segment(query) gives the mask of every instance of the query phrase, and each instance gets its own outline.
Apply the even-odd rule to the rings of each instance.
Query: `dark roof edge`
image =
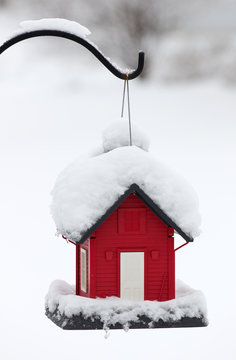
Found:
[[[132,184],[129,189],[124,192],[119,198],[106,212],[93,226],[83,233],[81,239],[77,241],[73,239],[71,241],[77,244],[85,242],[88,237],[109,217],[119,206],[131,193],[135,193],[150,209],[153,213],[159,217],[165,224],[174,228],[174,230],[188,242],[192,242],[193,238],[185,233],[175,222],[171,220],[169,216],[164,213],[157,204],[155,204],[151,198],[147,195],[145,193],[137,184]]]
[[[134,186],[136,195],[156,214],[164,223],[174,228],[178,234],[182,236],[187,242],[193,242],[194,239],[190,236],[185,233],[163,210],[156,204],[153,201],[138,185],[134,184],[131,186]]]

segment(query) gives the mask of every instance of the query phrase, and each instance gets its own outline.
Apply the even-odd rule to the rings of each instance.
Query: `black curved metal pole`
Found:
[[[122,72],[113,65],[94,45],[86,40],[74,34],[69,33],[65,31],[55,30],[36,30],[32,31],[19,34],[8,40],[0,46],[0,55],[9,48],[15,44],[21,41],[31,38],[42,36],[54,36],[68,39],[73,41],[82,45],[95,55],[100,62],[117,77],[124,80],[125,79],[131,80],[139,76],[143,70],[144,62],[144,52],[140,51],[138,59],[138,65],[136,69],[126,73]]]

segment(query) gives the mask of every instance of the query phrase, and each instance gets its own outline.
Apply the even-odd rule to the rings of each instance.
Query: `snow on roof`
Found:
[[[102,144],[104,152],[110,151],[116,148],[129,145],[130,138],[129,137],[129,129],[127,121],[121,119],[117,121],[112,123],[103,131],[102,138],[103,142]],[[135,146],[139,147],[147,152],[150,144],[148,136],[135,124],[132,128],[132,141]]]
[[[58,309],[57,316],[58,321],[64,314],[68,319],[62,323],[65,328],[68,321],[74,316],[81,314],[86,318],[90,317],[94,319],[100,318],[104,325],[104,329],[109,329],[110,326],[118,323],[123,325],[124,329],[128,329],[131,321],[138,321],[139,317],[144,315],[151,319],[149,325],[152,328],[152,322],[157,322],[162,319],[164,322],[173,321],[177,321],[185,317],[194,318],[202,318],[204,323],[207,324],[207,310],[205,297],[202,292],[191,288],[180,280],[176,280],[176,298],[165,302],[151,301],[133,301],[123,300],[116,297],[98,298],[94,299],[75,295],[75,291],[74,286],[70,285],[64,281],[55,279],[52,283],[46,296],[45,306],[52,314]]]
[[[145,135],[142,139],[141,132],[133,125],[133,146],[128,146],[124,138],[129,133],[121,132],[123,124],[117,127],[117,138],[115,142],[115,127],[110,126],[103,132],[103,150],[98,155],[76,160],[60,173],[52,192],[52,199],[51,210],[53,218],[56,224],[58,233],[78,242],[85,231],[89,230],[124,193],[129,189],[132,184],[137,184],[168,217],[185,233],[192,238],[200,235],[200,216],[198,210],[198,201],[196,193],[188,183],[162,163],[156,161],[153,156],[142,148],[148,149],[148,141]]]

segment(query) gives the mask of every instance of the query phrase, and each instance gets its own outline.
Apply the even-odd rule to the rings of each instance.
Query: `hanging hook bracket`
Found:
[[[18,34],[8,40],[0,46],[0,55],[9,48],[15,44],[24,40],[31,38],[43,36],[54,36],[68,39],[82,45],[95,55],[96,58],[114,75],[119,78],[124,80],[126,79],[131,80],[139,76],[143,70],[144,62],[144,52],[140,51],[138,58],[138,64],[136,69],[129,72],[122,72],[114,65],[90,42],[85,39],[74,34],[70,33],[66,31],[46,29],[44,30],[35,30]]]

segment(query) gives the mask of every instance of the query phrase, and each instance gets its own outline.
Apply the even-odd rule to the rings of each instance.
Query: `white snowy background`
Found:
[[[201,289],[207,297],[210,324],[207,328],[146,330],[112,331],[108,339],[104,338],[104,331],[63,331],[44,316],[44,297],[52,280],[59,278],[74,284],[75,266],[74,246],[55,236],[55,226],[49,211],[50,193],[59,172],[80,154],[86,152],[101,143],[101,131],[109,122],[119,118],[123,83],[107,71],[86,49],[62,39],[49,38],[28,40],[13,47],[0,56],[0,167],[1,171],[0,202],[1,233],[0,250],[0,272],[1,293],[0,302],[0,358],[5,360],[22,359],[100,359],[156,358],[173,359],[236,359],[235,333],[236,312],[235,307],[235,273],[236,171],[235,166],[236,140],[236,88],[224,84],[216,79],[189,82],[165,83],[150,79],[146,81],[134,80],[130,82],[132,117],[151,137],[151,152],[160,160],[179,172],[193,185],[199,196],[201,213],[203,219],[202,234],[195,242],[176,252],[176,276],[194,288]],[[17,27],[19,18],[3,11],[0,15],[0,34],[2,38]],[[62,47],[55,47],[55,43]]]

